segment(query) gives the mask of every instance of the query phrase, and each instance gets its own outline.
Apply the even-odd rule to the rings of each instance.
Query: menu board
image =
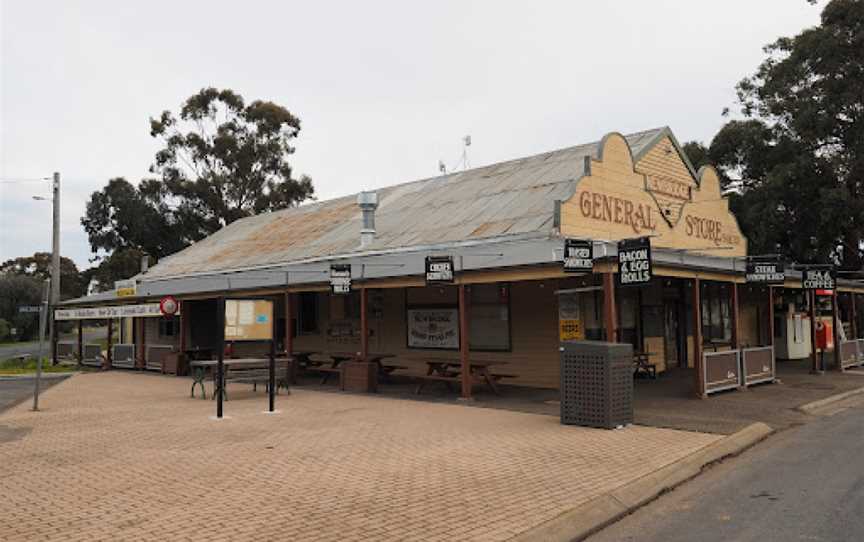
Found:
[[[453,259],[451,256],[427,256],[425,262],[425,267],[426,281],[427,285],[438,284],[450,284],[454,282]]]
[[[832,268],[823,267],[821,268],[808,268],[804,270],[802,285],[804,290],[833,290],[835,286],[836,271]]]
[[[408,346],[414,348],[459,349],[459,332],[458,309],[440,308],[442,309],[411,309],[407,310],[408,322]]]
[[[350,293],[351,289],[351,264],[332,264],[330,268],[330,277],[331,293],[337,295],[345,295]]]
[[[777,259],[759,261],[761,260],[747,260],[746,269],[746,282],[750,283],[769,284],[784,284],[785,280],[785,270],[782,262]]]
[[[225,341],[260,341],[273,340],[273,302],[269,300],[246,300],[230,299],[225,301]]]
[[[564,272],[578,273],[591,272],[593,269],[593,243],[589,240],[566,239],[564,249],[563,266]]]
[[[639,285],[649,283],[652,277],[650,238],[645,237],[641,238],[621,240],[618,245],[619,281],[622,286],[631,285]]]

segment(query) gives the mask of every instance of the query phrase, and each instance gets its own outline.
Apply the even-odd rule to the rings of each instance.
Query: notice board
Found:
[[[227,299],[225,303],[225,341],[268,341],[273,339],[273,302],[268,300],[247,300]]]

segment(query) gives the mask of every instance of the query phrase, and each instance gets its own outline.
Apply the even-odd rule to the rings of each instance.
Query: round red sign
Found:
[[[167,296],[162,298],[159,305],[160,307],[160,312],[165,316],[173,316],[178,312],[179,308],[179,303],[175,297],[171,296]]]

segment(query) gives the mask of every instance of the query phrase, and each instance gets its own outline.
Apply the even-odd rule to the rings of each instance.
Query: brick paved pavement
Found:
[[[5,540],[504,540],[600,494],[650,472],[715,441],[718,436],[636,426],[614,432],[564,426],[548,416],[376,397],[297,390],[277,400],[281,415],[263,415],[267,396],[233,384],[226,412],[232,419],[212,421],[214,402],[188,399],[189,379],[116,372],[77,375],[45,392],[42,413],[32,413],[22,404],[0,415],[0,424],[21,437],[0,444],[0,539]]]

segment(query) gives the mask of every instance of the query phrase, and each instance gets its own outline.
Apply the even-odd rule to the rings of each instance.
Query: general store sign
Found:
[[[774,260],[762,261],[748,260],[746,266],[746,282],[750,283],[767,284],[783,284],[785,281],[785,270],[781,260]]]
[[[802,288],[808,290],[833,290],[835,286],[836,271],[832,268],[809,268],[804,270],[803,275]]]
[[[427,256],[425,262],[426,284],[449,284],[454,282],[454,268],[452,256]]]
[[[331,291],[333,294],[342,295],[350,293],[351,289],[351,264],[333,264],[330,268],[330,279]]]
[[[636,239],[628,239],[618,242],[619,281],[622,286],[631,285],[639,285],[649,283],[652,277],[650,238],[645,237]]]
[[[565,239],[563,263],[563,268],[565,272],[581,273],[582,272],[592,272],[593,268],[593,243],[589,240]]]
[[[65,309],[55,309],[54,314],[55,320],[76,320],[117,318],[132,317],[161,317],[160,303],[148,303],[146,304],[124,305],[81,308]]]

